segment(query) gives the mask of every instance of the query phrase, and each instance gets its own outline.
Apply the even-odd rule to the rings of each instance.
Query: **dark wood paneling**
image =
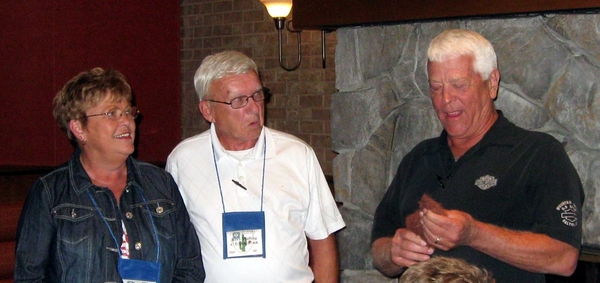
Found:
[[[474,1],[446,0],[346,0],[294,0],[292,14],[294,28],[301,29],[333,29],[346,26],[369,25],[451,18],[481,16],[519,14],[527,13],[550,12],[596,9],[600,7],[600,1],[596,0],[565,1],[555,0],[531,0],[525,1],[521,0],[499,1],[486,0]]]
[[[132,87],[137,104],[142,114],[142,119],[138,120],[137,152],[140,159],[152,162],[162,162],[180,139],[180,94],[179,1],[112,0],[94,1],[50,0],[46,1],[30,0],[0,1],[0,108],[0,165],[32,165],[55,166],[67,161],[73,150],[65,135],[57,126],[52,115],[52,100],[57,91],[71,78],[81,71],[95,67],[113,68],[123,72]]]

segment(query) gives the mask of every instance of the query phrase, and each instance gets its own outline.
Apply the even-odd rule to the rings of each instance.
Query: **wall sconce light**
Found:
[[[269,14],[274,20],[276,29],[278,30],[278,39],[279,61],[280,67],[287,71],[295,71],[300,65],[302,60],[301,37],[301,30],[295,30],[289,27],[292,21],[285,22],[286,18],[290,12],[292,7],[292,0],[260,0],[260,2],[264,4]],[[298,54],[296,66],[290,68],[285,67],[283,63],[282,38],[282,33],[284,26],[289,32],[297,34],[298,48]],[[322,65],[324,69],[326,67],[325,38],[325,30],[321,30],[322,34],[321,36],[322,42]]]

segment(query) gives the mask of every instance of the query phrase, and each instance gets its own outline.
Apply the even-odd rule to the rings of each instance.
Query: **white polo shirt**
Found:
[[[242,156],[237,152],[235,156],[225,151],[219,142],[212,124],[211,129],[181,142],[168,157],[166,168],[173,176],[178,185],[196,231],[200,240],[207,282],[312,282],[314,276],[308,265],[309,258],[306,237],[316,240],[324,239],[329,235],[345,226],[314,152],[311,147],[301,140],[291,135],[264,127],[255,147]],[[260,211],[263,170],[263,160],[265,164],[263,210],[265,214],[266,246],[266,258],[259,257],[223,259],[222,212]],[[236,180],[244,186],[246,191],[231,181]],[[263,154],[266,137],[266,159]],[[221,191],[219,185],[215,164],[217,165]]]

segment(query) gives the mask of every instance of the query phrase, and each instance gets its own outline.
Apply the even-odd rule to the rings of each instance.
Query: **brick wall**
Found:
[[[327,68],[323,70],[321,62],[321,31],[302,31],[302,64],[296,71],[288,72],[279,67],[277,46],[278,38],[273,20],[259,0],[181,0],[181,90],[182,112],[181,116],[182,138],[191,136],[207,129],[209,125],[203,119],[198,110],[198,101],[192,82],[194,73],[205,56],[227,49],[233,49],[243,52],[255,60],[258,65],[264,86],[270,88],[273,96],[267,106],[267,126],[295,135],[307,142],[314,148],[325,174],[332,175],[332,161],[336,154],[331,149],[330,124],[330,110],[331,94],[335,92],[335,67],[334,63],[336,39],[336,32],[326,33]],[[294,65],[297,54],[296,35],[284,31],[284,53],[286,66],[290,67]]]

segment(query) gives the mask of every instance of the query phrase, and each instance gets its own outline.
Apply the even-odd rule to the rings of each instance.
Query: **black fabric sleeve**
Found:
[[[535,210],[535,224],[532,232],[542,233],[578,248],[580,247],[582,232],[582,209],[584,194],[580,179],[562,144],[549,136],[547,141],[540,147],[533,162],[531,174],[532,180],[527,192],[532,205],[531,209]]]

